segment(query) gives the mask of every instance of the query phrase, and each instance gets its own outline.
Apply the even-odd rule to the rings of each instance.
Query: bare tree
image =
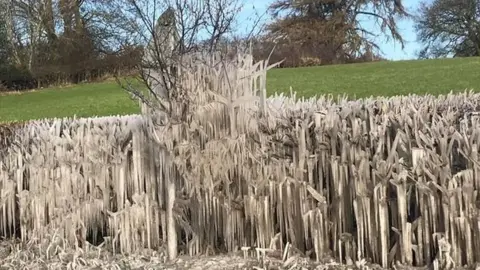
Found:
[[[180,121],[181,118],[185,119],[186,115],[180,111],[178,115],[173,114],[171,102],[175,99],[180,99],[186,96],[181,92],[189,90],[182,89],[176,82],[178,67],[187,65],[194,61],[201,61],[203,53],[216,53],[220,60],[227,55],[232,43],[227,41],[233,39],[235,30],[237,15],[243,6],[242,0],[207,0],[203,1],[191,0],[172,0],[162,1],[132,0],[121,3],[125,5],[124,14],[130,21],[139,34],[139,41],[145,45],[144,58],[139,67],[140,74],[139,79],[147,85],[148,94],[137,89],[131,80],[118,79],[123,87],[150,107],[154,107],[165,112],[171,121]],[[182,100],[183,106],[188,106],[188,100]]]
[[[123,6],[117,4],[120,0],[105,1],[101,0],[1,0],[1,15],[4,26],[5,38],[9,49],[8,56],[14,66],[19,69],[19,76],[23,78],[24,85],[21,89],[30,88],[31,84],[38,87],[58,83],[74,83],[86,80],[98,78],[105,74],[115,73],[119,64],[130,57],[129,52],[138,50],[135,33],[136,28],[132,30],[130,21],[123,18],[118,8]]]
[[[8,60],[18,64],[19,62],[19,58],[18,53],[15,49],[14,43],[13,26],[13,2],[9,0],[0,0],[0,50],[4,50],[0,54],[3,54],[3,56],[0,60],[3,60],[5,64]]]
[[[183,78],[195,72],[199,63],[206,64],[212,66],[224,64],[230,49],[228,40],[232,39],[234,35],[236,18],[242,6],[241,0],[169,0],[165,1],[129,0],[124,3],[125,16],[140,34],[139,38],[145,46],[143,61],[139,64],[139,83],[146,86],[146,91],[137,85],[138,80],[121,79],[117,78],[118,82],[129,92],[141,101],[143,112],[150,115],[155,128],[151,133],[156,134],[157,130],[164,132],[171,132],[181,137],[178,132],[171,130],[181,130],[186,126],[190,126],[193,109],[196,97],[194,92],[197,90],[190,84],[184,84]],[[174,214],[177,192],[175,184],[175,178],[180,177],[181,171],[176,165],[172,165],[173,174],[166,178],[167,202],[165,207],[168,254],[170,259],[174,259],[177,254],[177,222]],[[168,144],[157,138],[158,142],[174,161],[180,157],[178,143]],[[210,82],[200,80],[202,85]],[[175,141],[183,139],[178,137]]]
[[[2,0],[0,0],[0,61],[1,65],[2,65],[7,62],[8,55],[7,50],[8,52],[8,47],[7,28],[8,14],[6,1]]]

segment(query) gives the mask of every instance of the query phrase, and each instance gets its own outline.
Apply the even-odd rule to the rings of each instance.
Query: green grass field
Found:
[[[429,93],[437,95],[455,91],[473,90],[480,91],[480,58],[459,58],[455,59],[446,59],[414,61],[385,62],[289,69],[274,69],[268,73],[267,88],[269,93],[280,92],[289,92],[290,85],[300,95],[308,97],[325,94],[341,95],[346,94],[352,97],[386,96]],[[54,89],[46,89],[18,94],[8,94],[0,95],[0,122],[60,117],[70,117],[76,115],[77,117],[100,116],[135,113],[139,112],[138,103],[130,99],[129,95],[113,81],[108,82],[84,84]]]

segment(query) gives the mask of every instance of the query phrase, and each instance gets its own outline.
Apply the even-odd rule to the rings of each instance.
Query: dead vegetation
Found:
[[[241,252],[245,246],[259,252],[279,253],[283,263],[292,257],[307,257],[319,262],[331,257],[344,264],[360,266],[372,263],[385,267],[400,266],[429,266],[445,269],[480,263],[480,234],[478,190],[480,186],[478,148],[480,132],[478,115],[463,114],[480,106],[480,95],[471,93],[443,96],[415,96],[349,101],[342,99],[335,102],[330,98],[304,99],[281,96],[266,98],[265,83],[267,66],[265,62],[254,63],[248,54],[234,61],[217,65],[210,63],[187,65],[179,69],[179,98],[169,101],[170,116],[145,108],[145,116],[136,116],[35,121],[15,130],[12,143],[0,163],[0,233],[6,237],[19,236],[22,243],[40,245],[55,234],[74,250],[84,250],[91,245],[102,245],[114,254],[135,254],[145,249],[160,249],[169,240],[169,248],[188,255]]]

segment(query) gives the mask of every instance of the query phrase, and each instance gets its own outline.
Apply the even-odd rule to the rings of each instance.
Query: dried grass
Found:
[[[422,266],[434,262],[442,269],[480,263],[480,232],[478,191],[480,186],[478,152],[480,136],[479,117],[470,113],[480,106],[480,95],[471,93],[442,96],[415,96],[349,101],[342,99],[335,102],[329,97],[301,99],[279,95],[267,99],[265,92],[266,65],[261,62],[255,66],[249,56],[227,66],[195,65],[196,72],[185,72],[181,81],[196,94],[189,97],[188,122],[159,124],[164,117],[146,109],[144,116],[51,120],[37,121],[15,131],[15,140],[0,163],[0,233],[7,236],[19,234],[23,243],[40,244],[54,232],[77,250],[89,246],[85,241],[102,242],[113,253],[133,254],[144,249],[156,249],[162,247],[167,236],[168,184],[175,187],[172,215],[176,217],[173,227],[177,232],[181,251],[193,255],[222,251],[233,252],[249,247],[285,251],[286,246],[318,261],[330,256],[345,264],[361,263],[364,258],[385,268],[396,264]],[[172,106],[181,112],[185,105],[179,103]]]

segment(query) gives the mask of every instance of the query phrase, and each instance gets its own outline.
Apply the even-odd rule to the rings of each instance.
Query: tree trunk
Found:
[[[45,29],[47,33],[47,37],[50,44],[53,43],[56,38],[55,27],[55,23],[53,9],[53,5],[52,0],[45,0],[44,2],[42,18],[43,16],[43,22]]]
[[[77,1],[75,1],[72,8],[73,8],[73,13],[75,17],[75,27],[77,34],[79,34],[83,32],[83,22],[80,11],[80,7]]]
[[[16,38],[14,34],[13,19],[13,5],[10,1],[6,1],[4,2],[5,6],[5,22],[6,34],[7,42],[9,42],[9,49],[10,49],[13,56],[12,59],[13,57],[14,64],[20,64],[21,60],[16,46],[15,43]]]
[[[59,3],[59,7],[62,18],[64,25],[64,34],[69,37],[71,32],[73,28],[72,22],[73,24],[73,15],[72,11],[71,0],[60,0]]]

